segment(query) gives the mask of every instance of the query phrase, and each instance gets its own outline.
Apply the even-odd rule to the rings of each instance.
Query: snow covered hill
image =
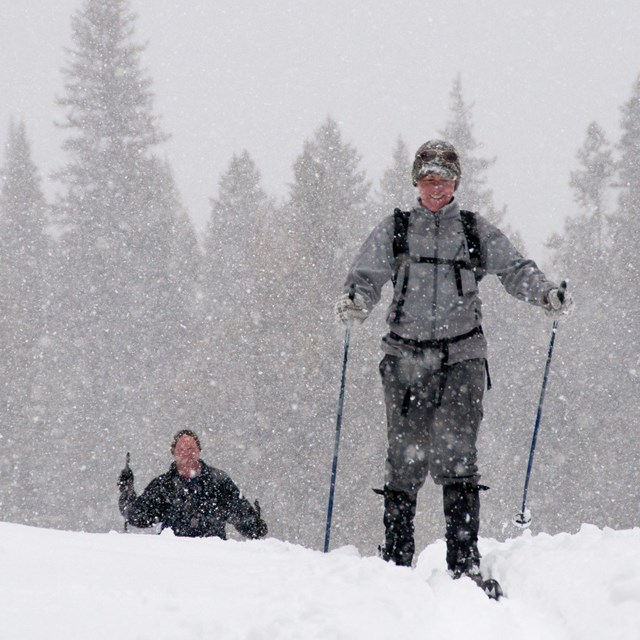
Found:
[[[483,538],[484,565],[502,584],[509,598],[492,602],[468,579],[453,582],[444,571],[444,543],[440,540],[420,553],[416,569],[398,568],[371,557],[360,557],[355,548],[347,547],[324,554],[273,539],[246,542],[176,538],[169,531],[159,535],[90,534],[45,530],[0,522],[0,637],[4,640],[117,640],[284,640],[393,640],[399,638],[498,640],[634,640],[640,639],[640,529],[616,531],[585,525],[577,535],[525,535],[501,543]]]

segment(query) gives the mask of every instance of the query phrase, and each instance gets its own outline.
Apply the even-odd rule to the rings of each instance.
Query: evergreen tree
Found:
[[[593,298],[594,287],[588,287],[589,283],[603,274],[600,264],[609,250],[607,238],[607,203],[615,168],[611,146],[602,130],[595,121],[588,126],[584,145],[577,151],[577,158],[581,166],[571,174],[569,183],[574,192],[574,200],[578,208],[577,214],[568,218],[565,224],[565,232],[562,237],[551,238],[550,243],[554,250],[553,261],[555,269],[580,283],[581,290],[577,291],[577,296],[585,295],[586,301]]]
[[[336,289],[335,278],[336,268],[346,263],[351,257],[344,254],[347,246],[354,247],[354,240],[359,239],[366,232],[365,205],[370,186],[363,171],[358,168],[361,158],[351,145],[344,143],[337,123],[328,117],[316,132],[313,139],[305,141],[302,152],[294,164],[294,182],[291,186],[290,197],[290,208],[293,225],[292,230],[297,248],[302,249],[302,260],[299,266],[306,271],[321,288],[316,292],[320,295]]]
[[[623,351],[619,353],[619,366],[626,371],[637,371],[639,366],[640,340],[638,313],[640,306],[640,266],[635,258],[637,250],[637,239],[640,234],[640,164],[638,160],[640,152],[640,75],[633,84],[631,97],[622,107],[621,129],[622,133],[618,144],[619,158],[616,169],[618,198],[616,209],[610,219],[612,234],[613,260],[608,262],[613,266],[613,277],[608,281],[610,299],[615,301],[616,323],[625,337]]]
[[[50,280],[50,244],[46,231],[48,219],[45,202],[37,169],[33,162],[24,124],[15,125],[10,125],[0,194],[0,342],[0,435],[3,445],[0,460],[0,477],[5,488],[3,506],[5,518],[22,522],[32,507],[34,461],[31,455],[32,443],[36,441],[42,428],[45,417],[37,381],[42,365],[41,341],[45,339],[44,332]]]
[[[472,109],[473,105],[465,102],[463,95],[461,78],[459,74],[454,81],[450,96],[450,119],[441,134],[446,140],[452,143],[458,152],[463,173],[461,182],[456,194],[457,199],[463,208],[473,211],[478,211],[491,222],[500,226],[504,229],[504,220],[507,208],[497,209],[493,199],[493,192],[487,185],[488,179],[486,175],[487,170],[496,162],[496,158],[489,159],[478,155],[481,145],[476,141],[473,131]]]
[[[377,218],[389,215],[397,208],[404,210],[410,210],[416,203],[416,194],[411,182],[411,156],[403,140],[399,137],[393,152],[391,166],[387,168],[381,179],[374,203]]]
[[[307,515],[286,523],[285,537],[320,547],[322,525],[326,507],[326,492],[335,424],[335,396],[339,378],[342,343],[332,308],[341,290],[341,283],[355,251],[370,230],[365,211],[369,186],[363,170],[359,170],[360,156],[352,146],[344,142],[337,123],[328,117],[311,138],[305,141],[300,155],[294,163],[294,182],[291,186],[290,198],[283,216],[288,233],[289,260],[286,273],[287,294],[280,325],[285,341],[281,350],[288,367],[285,385],[286,408],[285,423],[281,427],[282,459],[293,500],[299,501],[300,512]]]
[[[637,284],[640,267],[635,260],[630,260],[629,256],[634,255],[635,243],[640,227],[640,182],[640,164],[637,159],[640,148],[640,75],[634,83],[631,97],[622,107],[621,129],[622,133],[618,147],[620,155],[617,167],[618,204],[612,219],[613,240],[618,259],[616,266],[620,278],[619,282],[624,292],[624,297],[629,303],[629,313],[637,318],[637,304],[640,297],[640,289]]]
[[[212,210],[205,237],[205,258],[202,283],[204,328],[199,367],[215,394],[209,398],[210,414],[219,426],[218,436],[225,442],[223,449],[229,454],[228,464],[236,464],[233,453],[241,452],[237,457],[244,457],[242,451],[247,442],[255,442],[258,429],[257,388],[261,381],[256,376],[258,358],[265,344],[264,340],[271,329],[264,305],[268,300],[261,295],[261,288],[270,276],[269,265],[258,250],[262,232],[269,234],[271,230],[261,228],[275,204],[261,186],[261,175],[247,150],[233,156],[219,183],[218,196],[212,200]],[[246,478],[246,472],[255,469],[255,461],[238,476]]]
[[[245,304],[253,275],[249,272],[249,258],[251,254],[252,226],[271,203],[261,186],[260,174],[248,152],[244,151],[239,155],[233,155],[227,171],[220,179],[218,199],[212,200],[212,210],[205,238],[205,251],[207,258],[204,274],[204,279],[207,295],[208,313],[212,314],[212,321],[225,332],[231,328]]]
[[[112,525],[117,513],[111,496],[100,495],[121,466],[125,446],[146,454],[145,461],[151,469],[171,432],[175,430],[175,414],[167,410],[165,391],[173,385],[174,358],[187,340],[191,283],[196,267],[186,269],[184,259],[194,247],[176,245],[189,235],[167,166],[154,155],[155,147],[166,138],[159,130],[152,108],[151,82],[139,65],[143,48],[133,42],[135,15],[130,12],[127,0],[87,0],[72,18],[72,35],[75,46],[69,53],[69,66],[64,69],[66,94],[58,103],[66,110],[63,125],[68,134],[64,144],[70,160],[57,175],[66,190],[57,205],[57,218],[64,231],[61,238],[62,278],[57,293],[57,332],[51,355],[61,373],[57,414],[58,425],[50,444],[50,476],[65,477],[64,487],[84,487],[72,500],[64,491],[57,497],[74,508],[49,507],[49,525],[98,529]],[[81,451],[85,462],[69,471],[68,458],[76,459]]]
[[[640,366],[640,323],[638,319],[640,306],[640,269],[637,258],[637,239],[640,234],[640,101],[640,75],[633,82],[630,98],[621,107],[620,138],[617,145],[616,182],[617,199],[613,213],[608,219],[611,237],[610,249],[604,256],[600,265],[603,308],[600,314],[600,340],[597,353],[601,356],[599,383],[603,383],[602,376],[608,376],[610,394],[606,402],[608,431],[612,437],[600,454],[600,464],[604,459],[607,472],[603,499],[607,500],[607,509],[614,526],[632,526],[640,479],[640,475],[633,453],[639,446],[636,422],[638,408],[637,391]],[[606,425],[597,424],[598,430]]]
[[[610,247],[606,225],[608,196],[614,171],[611,146],[601,128],[594,121],[588,126],[584,143],[577,153],[579,166],[569,177],[578,211],[565,221],[563,234],[552,237],[548,244],[551,249],[554,271],[568,278],[576,303],[576,312],[568,321],[561,323],[559,337],[563,346],[554,364],[555,384],[562,389],[562,397],[550,393],[547,414],[556,419],[557,428],[549,431],[543,452],[547,451],[548,473],[544,494],[550,497],[542,512],[548,524],[560,530],[579,527],[582,522],[597,522],[603,525],[612,524],[608,517],[613,515],[610,488],[618,482],[617,470],[609,479],[610,460],[607,454],[618,430],[611,422],[610,407],[613,400],[610,385],[605,382],[609,376],[617,377],[617,366],[604,344],[615,344],[617,328],[610,321],[610,313],[607,308],[609,279],[604,267],[609,261]],[[558,520],[552,489],[559,476],[563,478],[563,500],[569,507],[566,513],[571,514],[571,522],[567,522],[567,514]],[[596,486],[591,482],[594,475],[599,478]]]

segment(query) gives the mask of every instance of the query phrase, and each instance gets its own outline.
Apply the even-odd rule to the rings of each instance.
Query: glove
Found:
[[[547,305],[545,309],[546,315],[551,318],[556,319],[561,317],[570,315],[574,309],[574,303],[571,294],[565,289],[562,296],[560,296],[558,287],[549,291],[547,295]]]
[[[351,294],[345,294],[339,298],[335,306],[335,313],[337,320],[345,324],[349,324],[354,321],[363,322],[369,314],[369,312],[366,307],[365,301],[361,294],[355,292],[352,299]]]
[[[261,517],[261,509],[258,500],[255,500],[254,505],[256,512],[256,524],[254,534],[256,538],[261,538],[265,537],[268,531],[267,525],[265,521]]]
[[[133,491],[134,485],[134,475],[131,469],[127,466],[122,470],[118,480],[118,487],[121,493],[129,492]]]

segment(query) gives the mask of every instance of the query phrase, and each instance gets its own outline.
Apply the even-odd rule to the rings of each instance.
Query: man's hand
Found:
[[[545,311],[548,316],[554,319],[558,319],[564,316],[570,315],[574,309],[574,303],[571,295],[564,287],[551,289],[547,295],[547,306],[545,307]]]
[[[335,306],[335,314],[337,319],[344,324],[350,324],[355,321],[362,322],[366,319],[369,314],[363,297],[358,293],[346,294],[340,297]]]
[[[256,520],[256,525],[254,534],[256,538],[262,538],[266,536],[268,532],[268,528],[266,523],[261,517],[261,509],[258,500],[254,500],[254,507],[257,513]]]
[[[118,481],[118,487],[121,493],[133,491],[134,487],[134,475],[131,469],[127,465],[121,472]]]

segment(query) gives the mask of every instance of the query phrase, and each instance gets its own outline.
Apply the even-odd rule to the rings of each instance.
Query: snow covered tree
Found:
[[[30,454],[31,441],[36,440],[43,427],[44,412],[37,381],[43,365],[41,343],[44,339],[50,279],[50,243],[46,230],[48,220],[46,203],[41,189],[40,178],[32,158],[24,124],[12,124],[10,124],[5,164],[2,170],[2,186],[0,191],[0,344],[0,434],[3,445],[0,460],[0,477],[6,490],[3,508],[7,520],[20,521],[33,505],[28,501],[33,492],[32,474],[35,462]]]
[[[318,295],[326,294],[330,290],[336,290],[335,272],[337,268],[346,264],[351,257],[345,250],[354,246],[355,236],[361,237],[366,228],[365,211],[366,200],[370,187],[364,172],[358,168],[361,158],[351,145],[344,143],[337,123],[329,117],[316,132],[312,140],[306,140],[301,154],[294,163],[294,181],[291,186],[289,207],[291,212],[292,234],[296,247],[302,250],[300,266],[321,289],[316,289]]]
[[[374,199],[374,206],[377,219],[391,214],[396,207],[408,211],[415,205],[416,197],[415,190],[411,182],[411,169],[412,163],[411,154],[400,136],[392,153],[392,164],[387,168],[382,177]]]
[[[495,207],[492,190],[487,186],[488,179],[486,175],[487,170],[496,162],[496,158],[489,159],[478,155],[481,145],[476,141],[473,131],[472,109],[473,105],[465,102],[462,89],[462,82],[459,74],[454,81],[450,96],[450,119],[441,133],[444,139],[452,143],[458,152],[462,169],[462,179],[456,194],[458,200],[464,208],[482,213],[489,221],[502,226],[505,217],[506,207],[499,209]]]
[[[287,364],[284,397],[286,401],[286,422],[282,426],[282,460],[287,472],[286,481],[308,518],[291,520],[284,534],[294,540],[304,535],[308,543],[320,546],[320,530],[325,507],[325,490],[335,423],[335,395],[339,379],[342,343],[332,308],[339,294],[347,268],[357,248],[369,231],[366,207],[369,185],[364,172],[359,168],[360,156],[350,144],[343,142],[338,124],[328,117],[311,138],[304,142],[302,152],[294,162],[294,180],[282,219],[288,234],[289,262],[286,273],[287,293],[279,325],[284,338],[280,356]]]
[[[618,156],[615,168],[615,190],[617,196],[612,215],[606,216],[608,232],[603,238],[598,226],[593,222],[591,248],[583,252],[573,248],[577,256],[582,252],[584,261],[592,266],[590,273],[585,274],[586,283],[576,282],[576,296],[584,285],[585,312],[596,314],[588,321],[593,339],[583,346],[592,352],[591,371],[582,373],[591,380],[592,397],[588,399],[583,418],[584,431],[596,429],[595,445],[589,452],[592,465],[597,471],[598,484],[589,494],[600,508],[599,514],[607,513],[607,525],[619,527],[633,526],[637,505],[637,488],[640,483],[640,476],[634,455],[639,445],[636,418],[638,411],[638,382],[640,367],[640,268],[636,259],[640,229],[640,84],[639,75],[632,85],[631,97],[621,106],[620,138],[617,147]],[[608,181],[610,158],[606,153],[595,166],[594,185]],[[600,191],[594,196],[591,192],[587,196],[592,208],[601,205]],[[591,216],[596,222],[602,217],[603,212],[594,210]],[[578,340],[583,344],[584,334],[580,331]],[[587,412],[592,405],[596,416]]]
[[[205,300],[214,325],[219,326],[223,333],[232,328],[242,310],[251,286],[250,260],[252,235],[251,228],[254,223],[271,203],[261,186],[260,174],[246,149],[239,155],[234,155],[225,174],[220,178],[218,198],[212,200],[212,210],[205,238],[205,252],[207,257],[204,273],[204,284],[207,295]]]
[[[262,229],[264,221],[270,217],[274,203],[261,186],[261,175],[247,150],[238,154],[234,154],[226,171],[219,181],[217,197],[212,200],[212,207],[204,241],[205,255],[202,280],[202,299],[203,331],[198,368],[209,389],[210,397],[206,403],[215,422],[224,426],[218,432],[222,451],[229,453],[229,461],[223,456],[222,463],[234,464],[234,458],[243,458],[242,450],[248,442],[255,442],[254,434],[258,428],[257,410],[258,385],[264,382],[257,378],[258,362],[271,328],[264,305],[267,299],[262,295],[262,287],[267,286],[273,274],[268,260],[257,247],[274,236],[273,229]],[[250,468],[255,469],[255,459]]]
[[[553,260],[556,270],[581,283],[583,287],[604,273],[601,268],[603,258],[608,251],[607,230],[607,204],[615,168],[611,146],[604,132],[595,121],[588,126],[584,145],[577,151],[577,158],[581,166],[571,174],[569,183],[574,192],[574,200],[578,208],[577,215],[571,216],[566,220],[564,237],[551,238],[550,243],[554,251]],[[583,288],[587,298],[593,298],[589,293]]]
[[[634,83],[631,97],[622,107],[621,129],[622,133],[618,146],[620,155],[617,168],[618,204],[611,221],[616,258],[615,264],[620,288],[619,293],[624,295],[624,306],[623,313],[628,322],[637,326],[638,309],[640,302],[640,267],[637,262],[629,257],[635,256],[636,240],[640,231],[640,163],[638,154],[640,150],[640,75]],[[634,336],[634,344],[638,344],[639,336]],[[631,352],[639,353],[635,348]]]
[[[620,347],[618,365],[625,378],[634,390],[637,385],[637,378],[640,367],[640,324],[638,320],[640,305],[640,267],[636,258],[637,250],[637,239],[640,235],[640,75],[633,84],[631,97],[622,105],[621,136],[617,146],[619,154],[616,170],[616,184],[618,195],[617,205],[610,219],[612,234],[612,252],[607,263],[612,266],[612,275],[607,282],[611,311],[615,316],[616,323],[623,338]]]
[[[583,146],[575,154],[580,166],[571,173],[569,183],[573,190],[577,211],[566,219],[563,233],[554,235],[546,245],[550,248],[553,271],[567,278],[576,304],[576,313],[560,326],[558,354],[554,363],[554,385],[562,392],[549,394],[546,415],[554,428],[548,430],[540,455],[541,464],[546,467],[540,492],[547,499],[540,504],[540,516],[546,523],[546,529],[560,530],[577,527],[583,522],[597,522],[605,512],[610,512],[607,491],[601,491],[606,481],[606,469],[602,458],[613,438],[611,429],[601,428],[610,421],[611,387],[603,381],[612,364],[604,344],[610,343],[611,329],[616,330],[609,321],[607,273],[603,268],[609,248],[606,225],[607,205],[614,169],[611,145],[597,123],[593,122],[588,126]],[[563,499],[573,520],[568,523],[566,514],[559,518],[553,495],[558,476],[563,478]],[[592,487],[591,479],[594,473],[599,477],[598,487]],[[594,424],[600,425],[596,433],[593,428]],[[585,467],[583,460],[590,460]]]
[[[130,12],[128,0],[87,0],[72,18],[73,47],[69,52],[69,64],[64,70],[65,94],[58,102],[66,110],[62,126],[68,134],[63,144],[70,161],[56,174],[65,190],[56,207],[58,224],[65,230],[60,239],[63,275],[57,291],[57,332],[52,349],[59,375],[58,435],[50,442],[49,471],[67,477],[70,471],[66,460],[82,451],[85,459],[62,486],[85,487],[72,501],[63,493],[58,498],[74,505],[73,513],[52,503],[50,524],[97,529],[113,522],[114,506],[98,494],[122,464],[122,452],[135,443],[137,452],[144,448],[149,465],[153,465],[153,454],[164,453],[166,439],[175,428],[175,415],[166,404],[164,391],[172,385],[174,360],[189,334],[190,295],[197,267],[186,269],[183,258],[193,250],[188,238],[189,232],[166,164],[156,157],[154,150],[164,139],[152,110],[151,81],[140,68],[143,48],[133,42],[135,15]]]

